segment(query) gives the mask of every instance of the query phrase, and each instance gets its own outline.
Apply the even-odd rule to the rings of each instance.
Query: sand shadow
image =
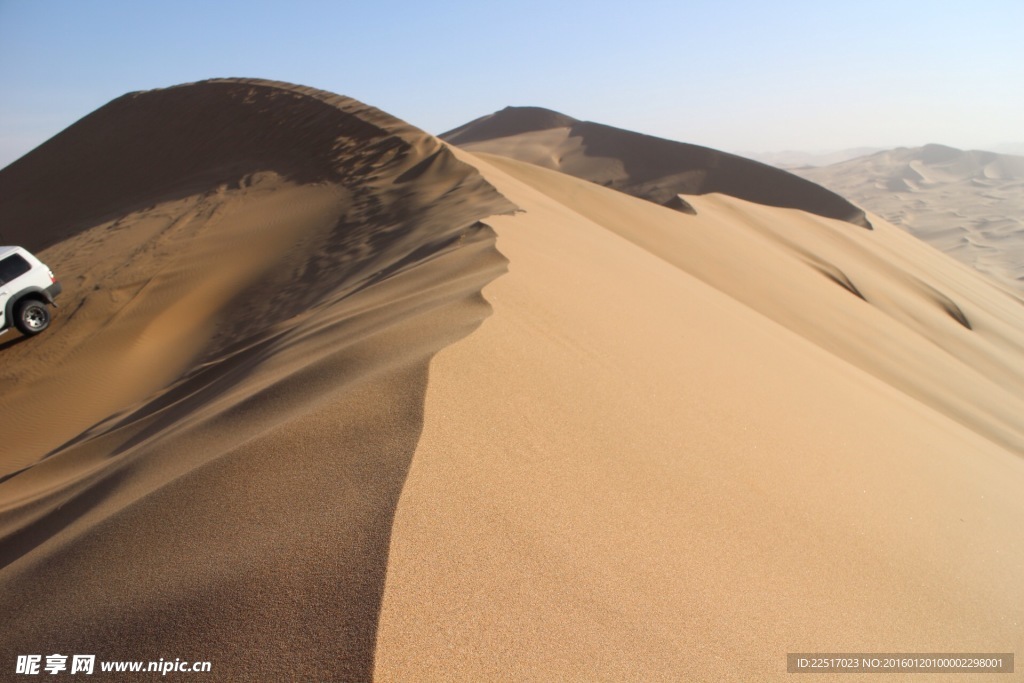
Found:
[[[125,459],[83,491],[0,543],[0,612],[11,616],[0,657],[27,652],[94,651],[105,659],[154,661],[169,654],[214,662],[218,677],[234,680],[371,680],[395,515],[423,427],[429,366],[435,352],[471,333],[491,311],[479,291],[506,269],[507,262],[496,250],[494,232],[479,223],[461,244],[446,242],[436,250],[351,293],[303,327],[246,346],[122,418],[96,428],[52,457],[89,449],[96,440],[122,435],[120,448],[102,447]],[[153,481],[153,472],[174,467],[193,445],[234,431],[237,444],[165,481]],[[247,386],[266,364],[288,355],[313,361],[254,393]],[[425,272],[460,282],[458,296],[421,286]],[[101,509],[113,493],[142,486],[154,489],[134,502]],[[87,528],[68,539],[58,536],[77,521]]]
[[[800,209],[821,216],[846,221],[863,228],[872,229],[864,211],[837,194],[808,180],[774,167],[721,151],[690,144],[666,140],[590,122],[577,122],[571,127],[570,135],[583,138],[587,156],[612,158],[622,161],[627,177],[610,185],[616,189],[661,204],[668,202],[677,194],[698,195],[720,193],[768,206]]]
[[[12,348],[28,340],[29,337],[22,335],[17,335],[9,339],[0,343],[0,351]]]
[[[30,571],[11,564],[84,515],[123,483],[114,476],[2,542],[0,559],[15,570],[6,572],[0,607],[7,616],[0,655],[9,661],[26,652],[90,652],[104,659],[155,661],[176,656],[214,662],[214,680],[372,680],[378,624],[386,577],[392,524],[423,421],[394,426],[390,414],[421,412],[428,364],[422,363],[385,381],[403,383],[409,393],[352,429],[352,441],[367,444],[337,453],[317,452],[299,460],[286,453],[256,452],[222,459],[183,481],[166,486],[147,499],[108,518],[80,542],[65,544],[29,558]],[[231,483],[251,480],[286,482],[271,497],[247,491]],[[334,459],[332,468],[314,461],[315,476],[308,476],[310,461]],[[232,563],[226,572],[217,572],[217,564]],[[97,671],[96,680],[109,679]]]
[[[273,82],[209,81],[184,86],[123,95],[88,115],[0,171],[0,196],[17,200],[0,202],[1,243],[22,245],[36,253],[96,225],[165,202],[210,192],[219,186],[236,187],[250,174],[270,171],[298,184],[343,180],[346,174],[385,156],[403,154],[409,146],[397,136],[387,136],[365,113],[355,116],[334,105],[326,93]],[[358,155],[345,152],[360,147]]]

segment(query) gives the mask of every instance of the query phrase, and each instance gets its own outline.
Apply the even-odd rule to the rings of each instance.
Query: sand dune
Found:
[[[795,208],[870,228],[864,212],[839,195],[774,167],[713,149],[653,137],[596,123],[579,121],[556,112],[535,107],[509,107],[473,121],[442,135],[442,139],[473,152],[494,153],[549,168],[661,204],[689,212],[691,208],[681,196],[719,193],[771,206]]]
[[[510,271],[484,289],[495,313],[476,333],[439,353],[431,368],[424,428],[396,517],[376,659],[381,680],[787,680],[784,654],[800,648],[816,651],[1021,649],[1024,595],[1016,578],[1024,552],[1017,527],[1024,519],[1020,412],[990,415],[989,389],[1019,405],[1024,387],[1018,377],[1002,383],[988,363],[1020,367],[1024,325],[1018,305],[978,276],[880,220],[875,232],[797,212],[766,208],[723,196],[695,197],[697,217],[685,216],[589,183],[501,157],[462,156],[526,213],[491,220]],[[970,331],[942,310],[926,283],[936,283],[978,317]],[[836,282],[822,261],[835,257],[868,301]],[[980,396],[984,404],[951,406],[958,391]]]
[[[69,203],[32,223],[33,243],[67,284],[56,325],[38,340],[6,342],[0,413],[5,480],[0,483],[0,538],[4,661],[21,652],[95,652],[111,659],[156,659],[170,654],[214,661],[237,680],[304,674],[354,680],[369,676],[393,510],[419,434],[428,362],[436,350],[471,331],[488,313],[479,288],[505,270],[491,231],[477,219],[512,207],[433,138],[352,100],[282,84],[225,80],[131,95],[112,102],[4,172],[0,187],[35,187],[7,215],[26,215],[52,195],[70,196]],[[120,216],[113,207],[114,194],[89,170],[98,162],[126,180],[147,145],[154,168],[131,184]],[[45,168],[67,169],[45,184]],[[83,183],[102,195],[88,197]],[[91,156],[106,146],[102,162]]]
[[[739,155],[787,170],[810,166],[817,167],[830,165],[882,151],[882,148],[864,147],[858,147],[826,152],[810,152],[791,150],[779,152],[741,152]]]
[[[797,169],[793,172],[830,188],[948,254],[982,272],[1019,294],[1024,293],[1024,157],[981,151],[964,151],[940,145],[929,145],[919,148],[899,148],[820,168]]]
[[[353,100],[284,84],[220,80],[125,96],[0,173],[0,188],[31,188],[59,164],[71,186],[37,189],[81,196],[22,234],[65,279],[67,301],[45,336],[1,344],[0,434],[9,435],[0,484],[0,659],[26,653],[95,652],[103,659],[187,658],[213,661],[215,680],[784,680],[787,651],[1022,652],[1024,471],[1024,308],[1007,292],[878,218],[874,229],[716,193],[690,197],[692,216],[533,164],[456,149]],[[92,156],[129,123],[154,131],[147,142],[125,142],[125,165],[215,146],[194,168],[185,159],[146,171],[119,208]],[[9,215],[27,217],[41,197],[28,195]],[[131,183],[114,154],[104,161]]]

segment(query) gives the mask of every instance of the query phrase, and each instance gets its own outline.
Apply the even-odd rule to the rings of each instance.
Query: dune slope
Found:
[[[340,679],[366,678],[370,671],[393,512],[421,426],[428,362],[435,351],[473,330],[489,312],[479,289],[506,267],[482,218],[513,207],[433,137],[353,100],[287,84],[229,79],[128,95],[93,114],[3,172],[2,187],[27,189],[5,216],[35,218],[10,232],[38,249],[66,286],[54,328],[36,339],[5,341],[0,432],[5,435],[0,486],[0,597],[3,659],[34,652],[91,652],[108,659],[190,658],[214,661],[223,678],[254,679],[330,673]],[[58,208],[33,214],[53,194],[70,198]],[[45,184],[45,170],[60,168]]]
[[[491,220],[510,271],[484,289],[495,312],[477,332],[437,354],[431,369],[424,427],[396,515],[376,660],[378,680],[787,680],[786,652],[1021,652],[1024,594],[1017,578],[1024,559],[1024,467],[1020,447],[1024,319],[1016,302],[970,271],[880,220],[875,232],[794,211],[768,208],[722,196],[695,197],[697,216],[686,216],[586,182],[502,157],[462,154],[524,212]],[[970,331],[939,305],[939,293],[957,301],[973,324]],[[1012,401],[1013,411],[999,414],[1001,400]]]
[[[699,215],[686,216],[631,198],[623,198],[568,176],[497,156],[475,155],[586,217],[589,221],[629,240],[836,355],[900,389],[1018,453],[1024,453],[1024,366],[1019,362],[1024,349],[1019,302],[984,279],[882,220],[870,233],[803,212],[765,207],[717,195],[690,198]]]

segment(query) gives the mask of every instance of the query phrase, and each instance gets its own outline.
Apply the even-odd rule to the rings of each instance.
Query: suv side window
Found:
[[[0,285],[8,282],[26,273],[31,270],[31,266],[23,257],[18,254],[14,254],[0,261]]]

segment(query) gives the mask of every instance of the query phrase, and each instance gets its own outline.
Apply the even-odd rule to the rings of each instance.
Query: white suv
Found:
[[[57,307],[54,298],[61,293],[62,288],[50,269],[29,252],[21,247],[0,247],[0,334],[4,334],[12,325],[27,336],[38,334],[49,326],[51,318],[47,304]]]

